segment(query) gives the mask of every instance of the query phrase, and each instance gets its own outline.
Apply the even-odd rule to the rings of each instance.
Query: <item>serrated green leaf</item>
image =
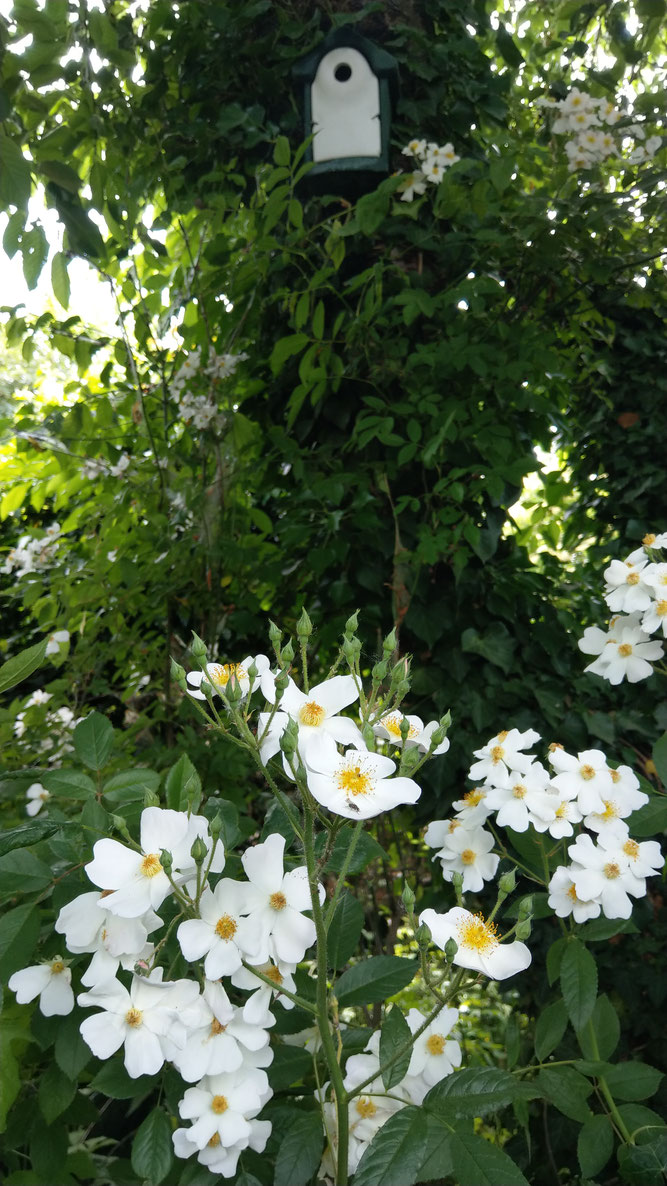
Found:
[[[442,1115],[453,1116],[481,1116],[521,1099],[527,1100],[539,1097],[541,1093],[535,1082],[524,1082],[514,1075],[499,1068],[467,1068],[455,1072],[437,1083],[426,1095],[424,1105]]]
[[[426,1117],[421,1109],[409,1105],[389,1118],[382,1126],[362,1155],[354,1177],[355,1186],[414,1186],[424,1154],[424,1144],[427,1133]]]
[[[47,1067],[45,1072],[40,1076],[38,1094],[39,1107],[48,1126],[69,1106],[76,1092],[76,1085],[61,1070],[57,1065],[52,1064]]]
[[[167,773],[165,785],[167,804],[169,808],[179,811],[187,810],[190,803],[198,806],[201,796],[201,781],[195,768],[187,755],[183,754]]]
[[[649,1098],[657,1091],[664,1073],[649,1065],[635,1060],[617,1063],[604,1073],[604,1077],[612,1093],[616,1099],[626,1101],[637,1101]]]
[[[20,145],[0,131],[0,207],[11,205],[21,208],[26,207],[30,196],[31,184],[31,174],[30,165],[23,155]]]
[[[302,1116],[292,1124],[280,1144],[276,1158],[274,1176],[274,1186],[306,1186],[313,1176],[319,1165],[324,1142],[324,1136],[320,1112],[309,1112]]]
[[[409,1044],[404,1054],[385,1070],[383,1065],[388,1062],[396,1052],[410,1042],[411,1032],[403,1013],[399,1006],[393,1005],[387,1014],[381,1028],[379,1048],[382,1079],[385,1090],[388,1091],[406,1075],[413,1049]]]
[[[0,919],[0,977],[5,983],[15,971],[30,964],[30,958],[37,945],[39,933],[39,913],[33,903],[25,903],[4,914]]]
[[[77,725],[73,732],[72,738],[76,754],[85,765],[94,770],[99,771],[105,766],[109,759],[113,747],[114,739],[113,727],[106,717],[94,710],[92,713]]]
[[[85,800],[96,794],[96,788],[92,779],[82,771],[64,768],[60,768],[45,773],[41,778],[42,785],[52,794],[65,799]]]
[[[6,894],[31,893],[44,889],[52,882],[53,874],[51,868],[26,847],[21,847],[0,856],[0,893]],[[4,837],[0,837],[1,846]]]
[[[63,826],[60,822],[45,820],[31,823],[11,830],[0,835],[0,858],[18,849],[26,848],[50,837]]]
[[[70,284],[67,266],[67,258],[63,252],[58,252],[53,255],[51,266],[51,281],[54,294],[61,306],[66,310],[69,308],[70,292]]]
[[[0,694],[16,686],[38,669],[45,660],[48,638],[45,639],[8,660],[0,668]]]
[[[128,1074],[122,1062],[118,1058],[107,1062],[95,1076],[90,1085],[91,1089],[114,1099],[132,1099],[150,1094],[154,1089],[155,1079],[147,1074],[133,1079]]]
[[[537,1085],[546,1098],[560,1111],[566,1116],[581,1123],[591,1113],[586,1102],[593,1089],[592,1084],[570,1066],[559,1066],[557,1067],[544,1067],[538,1072]]]
[[[81,1036],[80,1029],[80,1016],[74,1014],[61,1019],[54,1049],[55,1061],[62,1072],[72,1081],[76,1081],[80,1072],[90,1061],[92,1057],[92,1052]]]
[[[351,893],[344,891],[338,901],[328,932],[327,948],[329,967],[336,969],[343,967],[355,950],[363,927],[364,919],[364,910],[360,901]]]
[[[618,1162],[623,1180],[631,1186],[655,1186],[663,1180],[667,1171],[667,1130],[645,1144],[637,1145],[621,1145],[618,1150]]]
[[[570,938],[566,946],[560,966],[560,985],[568,1015],[575,1029],[581,1030],[591,1016],[596,1001],[598,980],[595,960],[583,944],[577,938]]]
[[[132,1145],[131,1160],[132,1167],[140,1179],[153,1183],[160,1183],[170,1171],[173,1160],[173,1149],[170,1123],[164,1111],[156,1106],[137,1129]]]
[[[614,1134],[609,1118],[602,1115],[596,1115],[586,1122],[580,1130],[577,1142],[577,1151],[582,1174],[586,1178],[593,1178],[606,1164],[613,1151],[614,1143]]]
[[[411,983],[417,971],[418,965],[416,960],[390,956],[376,956],[362,961],[346,971],[337,982],[335,986],[335,994],[341,1007],[356,1004],[369,1004],[387,999]]]
[[[604,1060],[608,1059],[616,1048],[620,1037],[620,1023],[617,1012],[607,996],[604,994],[597,998],[589,1023],[576,1034],[582,1051],[586,1058],[593,1059],[598,1058]]]
[[[517,1165],[502,1149],[474,1133],[453,1131],[450,1137],[450,1152],[458,1186],[503,1186],[529,1186],[527,1180]]]
[[[544,1007],[537,1019],[535,1030],[535,1050],[538,1060],[542,1061],[557,1047],[565,1032],[568,1022],[567,1012],[563,1001],[559,1000]]]

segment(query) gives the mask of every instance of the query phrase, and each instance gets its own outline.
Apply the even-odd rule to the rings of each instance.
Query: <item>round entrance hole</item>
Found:
[[[352,74],[352,70],[349,64],[343,62],[337,65],[334,71],[334,76],[338,82],[345,82],[349,80]]]

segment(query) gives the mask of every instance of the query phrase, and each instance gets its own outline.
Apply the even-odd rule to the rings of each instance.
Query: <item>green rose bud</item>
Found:
[[[173,860],[172,853],[168,850],[165,849],[161,851],[160,857],[160,861],[163,871],[168,875],[170,874],[173,864]]]
[[[207,654],[207,646],[197,634],[193,632],[192,641],[190,645],[190,650],[194,658],[198,660],[206,660]]]
[[[444,948],[445,955],[448,962],[452,963],[458,951],[458,945],[456,941],[452,936],[447,941]]]
[[[297,623],[296,629],[299,639],[305,640],[311,636],[313,631],[313,627],[310,619],[304,607]]]
[[[358,617],[359,611],[355,611],[348,619],[345,625],[344,633],[346,638],[351,638],[355,636],[358,625]]]
[[[214,840],[218,839],[223,829],[223,819],[220,813],[216,813],[216,814],[210,822],[209,820],[208,830],[210,837]]]
[[[372,669],[372,682],[379,685],[386,677],[388,672],[388,664],[386,660],[382,660],[374,665]]]
[[[515,931],[515,936],[517,940],[524,941],[530,936],[532,928],[531,919],[527,918],[517,923]]]
[[[397,636],[395,627],[391,632],[387,635],[383,641],[382,647],[385,660],[389,660],[395,652],[397,645]]]
[[[145,791],[143,803],[144,808],[153,807],[160,807],[160,800],[158,795],[153,791]]]
[[[512,869],[502,874],[499,880],[498,885],[500,893],[506,896],[513,892],[516,887],[516,870]]]
[[[208,849],[206,844],[202,837],[197,836],[194,841],[190,850],[192,858],[198,866],[201,865],[208,855]]]
[[[170,671],[171,679],[180,686],[186,688],[186,670],[171,657],[170,664]]]
[[[518,916],[518,921],[521,922],[531,917],[532,917],[533,905],[533,895],[528,895],[522,899],[519,905]]]
[[[411,887],[407,883],[404,887],[402,894],[402,901],[405,909],[408,914],[412,914],[415,903],[415,895]]]
[[[294,647],[291,640],[282,648],[281,657],[281,662],[284,667],[288,667],[292,662],[294,658]]]
[[[281,631],[273,621],[269,620],[269,639],[274,649],[279,648],[282,635]]]
[[[427,950],[432,938],[430,929],[425,923],[420,924],[415,933],[415,938],[421,950]]]

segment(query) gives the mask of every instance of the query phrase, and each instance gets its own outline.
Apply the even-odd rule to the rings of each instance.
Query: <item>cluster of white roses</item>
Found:
[[[398,190],[402,201],[412,201],[416,195],[421,195],[426,191],[427,183],[437,185],[442,179],[446,170],[460,160],[451,142],[441,146],[423,139],[413,139],[401,150],[403,155],[411,157],[418,163],[418,167],[405,178]]]
[[[613,560],[604,573],[606,581],[605,600],[614,615],[606,632],[595,626],[588,627],[577,644],[584,654],[598,656],[585,670],[595,673],[615,686],[625,678],[633,684],[653,674],[652,663],[662,659],[664,652],[661,641],[650,639],[650,635],[660,631],[667,638],[667,561],[663,559],[663,551],[667,549],[667,532],[658,535],[652,533],[645,536],[641,547],[632,551],[624,561]]]
[[[629,918],[632,908],[629,895],[636,898],[646,895],[646,878],[660,871],[664,861],[657,841],[638,842],[631,838],[625,819],[649,800],[639,788],[639,781],[628,765],[612,769],[602,751],[593,749],[570,755],[557,743],[548,747],[551,772],[531,754],[523,752],[540,738],[534,730],[499,732],[475,754],[477,760],[468,773],[473,780],[485,780],[452,806],[457,810],[453,819],[432,822],[425,835],[426,844],[435,848],[446,880],[452,881],[455,873],[462,875],[462,891],[478,892],[495,874],[500,857],[492,853],[495,839],[483,826],[495,812],[497,825],[525,833],[529,826],[558,840],[572,837],[578,824],[596,835],[596,839],[581,831],[567,851],[573,865],[558,867],[549,882],[549,905],[560,918],[572,914],[578,923],[604,914],[608,918]],[[433,930],[430,917],[421,916]]]
[[[221,429],[224,423],[224,415],[220,410],[214,395],[196,394],[189,389],[194,379],[207,381],[215,386],[217,381],[233,376],[240,362],[248,358],[246,353],[235,354],[229,353],[217,354],[212,349],[204,366],[201,349],[196,349],[188,354],[171,381],[171,394],[178,402],[181,419],[187,424],[191,424],[197,429],[201,430],[211,427],[217,430]]]
[[[15,547],[10,549],[0,570],[5,573],[14,573],[17,579],[32,572],[43,571],[52,566],[56,559],[58,547],[61,536],[60,524],[56,522],[46,528],[43,535],[38,537],[25,534],[20,537]]]
[[[573,86],[564,99],[559,101],[549,97],[542,97],[537,100],[538,106],[558,113],[551,127],[553,134],[574,136],[564,144],[570,172],[593,167],[609,157],[621,158],[622,145],[610,129],[623,119],[623,112],[616,108],[612,102],[604,98],[597,98]],[[626,159],[629,164],[639,164],[652,158],[661,145],[662,137],[658,135],[647,138],[644,128],[638,124],[631,124],[620,129],[620,139],[632,146]]]
[[[276,834],[246,851],[241,859],[247,881],[219,878],[213,886],[208,879],[224,871],[225,851],[205,817],[151,806],[142,811],[139,849],[132,849],[111,838],[98,841],[85,872],[99,891],[82,894],[61,909],[55,926],[71,954],[93,954],[80,982],[90,991],[78,995],[78,1005],[100,1009],[81,1023],[81,1035],[97,1057],[107,1059],[123,1046],[125,1066],[130,1077],[157,1073],[168,1059],[190,1086],[178,1107],[182,1118],[193,1123],[174,1132],[175,1152],[183,1158],[193,1154],[215,1174],[234,1175],[240,1153],[248,1147],[262,1152],[272,1126],[255,1118],[272,1094],[265,1069],[273,1059],[268,1030],[276,1022],[269,1007],[276,994],[287,1009],[294,1005],[280,990],[294,991],[293,973],[315,939],[315,924],[303,913],[312,906],[305,867],[284,871],[284,838]],[[47,1016],[68,1014],[74,1008],[71,971],[66,960],[57,955],[48,962],[16,972],[8,982],[21,1004],[40,997],[40,1010]],[[203,960],[203,990],[195,979],[164,980],[156,961],[161,946],[148,938],[164,924],[158,912],[165,901],[175,899],[187,915],[176,929],[183,958],[193,965]],[[234,988],[251,993],[244,1005],[233,1005],[220,979],[225,976]],[[119,971],[130,974],[126,984]]]
[[[257,732],[260,756],[264,765],[282,749],[284,770],[288,778],[294,778],[292,763],[300,760],[305,769],[308,788],[317,802],[334,813],[355,820],[368,819],[399,805],[416,802],[422,790],[413,779],[395,774],[397,763],[385,755],[368,750],[361,730],[351,718],[340,716],[340,711],[359,700],[359,684],[353,675],[337,675],[313,687],[306,694],[289,676],[284,687],[278,687],[266,655],[248,657],[238,664],[207,663],[205,671],[188,673],[189,694],[198,699],[206,699],[205,692],[226,695],[233,686],[239,697],[244,699],[259,687],[272,709],[259,714]],[[411,716],[411,735],[407,743],[432,756],[446,751],[450,745],[437,721],[426,725]],[[380,716],[372,728],[376,736],[396,743],[396,713]],[[342,755],[338,744],[348,747]]]
[[[367,1044],[363,1053],[349,1057],[345,1069],[344,1087],[351,1093],[364,1083],[363,1093],[352,1099],[348,1105],[349,1122],[348,1173],[355,1173],[364,1151],[389,1118],[409,1104],[420,1105],[429,1089],[461,1065],[462,1056],[459,1041],[449,1036],[459,1017],[457,1008],[444,1008],[415,1040],[406,1074],[387,1094],[381,1078],[379,1049],[380,1033],[376,1030]],[[318,1094],[321,1103],[325,1127],[329,1140],[320,1171],[320,1177],[330,1180],[334,1171],[332,1151],[337,1149],[335,1104],[326,1101],[326,1084]],[[405,1016],[411,1033],[416,1033],[426,1019],[418,1009],[412,1007]]]

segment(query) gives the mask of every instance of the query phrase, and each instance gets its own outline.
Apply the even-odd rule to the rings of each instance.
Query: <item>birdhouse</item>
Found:
[[[296,84],[301,89],[304,115],[304,138],[313,136],[306,158],[314,163],[306,177],[305,182],[313,191],[358,194],[374,188],[380,179],[389,173],[391,111],[398,92],[398,64],[391,55],[360,34],[350,25],[331,30],[319,47],[295,64],[293,75]]]

